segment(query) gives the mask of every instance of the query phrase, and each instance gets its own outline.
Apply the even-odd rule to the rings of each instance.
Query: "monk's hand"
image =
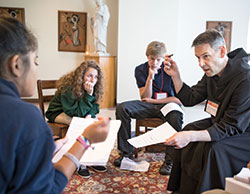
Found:
[[[191,141],[191,133],[193,132],[189,131],[182,131],[180,132],[179,132],[170,137],[171,138],[166,139],[165,143],[164,144],[171,146],[172,146],[177,149],[179,149],[183,148],[188,145]]]
[[[164,59],[164,70],[169,76],[173,77],[179,74],[178,66],[177,65],[175,61],[167,55],[166,55]]]
[[[247,168],[249,168],[250,170],[250,161],[247,166]]]

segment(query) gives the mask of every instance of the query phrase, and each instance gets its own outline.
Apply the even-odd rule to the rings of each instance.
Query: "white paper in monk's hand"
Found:
[[[96,143],[91,145],[94,149],[89,148],[84,154],[80,161],[82,164],[90,166],[93,165],[101,165],[105,166],[108,160],[111,151],[114,146],[117,135],[120,125],[121,122],[118,120],[111,120],[109,133],[105,141],[100,143]],[[68,141],[62,148],[53,158],[52,162],[56,162],[60,160],[63,155],[71,148],[76,141],[77,137],[82,134],[86,127],[93,123],[96,120],[92,119],[88,119],[76,117],[73,117],[73,118],[67,132],[66,136],[68,137]]]
[[[150,145],[161,143],[165,142],[165,140],[173,135],[178,132],[167,122],[165,122],[165,123],[152,130],[145,133],[139,136],[129,139],[128,140],[129,143],[136,148],[143,147]]]
[[[184,111],[182,109],[178,104],[172,102],[165,105],[165,106],[161,108],[161,112],[163,115],[164,116],[165,116],[170,112],[174,110],[181,112],[183,115],[184,113]]]

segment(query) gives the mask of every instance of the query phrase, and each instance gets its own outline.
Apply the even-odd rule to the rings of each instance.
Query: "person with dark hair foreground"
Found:
[[[250,69],[248,63],[248,54],[241,48],[237,49],[227,54],[224,38],[217,30],[209,30],[199,35],[193,42],[193,46],[195,51],[195,55],[198,59],[199,65],[205,73],[201,80],[191,88],[182,82],[176,62],[169,57],[165,57],[165,68],[167,73],[172,77],[177,95],[184,106],[193,106],[207,99],[205,110],[212,115],[208,118],[191,123],[185,126],[183,131],[179,132],[167,139],[165,143],[176,148],[173,166],[168,185],[168,190],[175,193],[186,194],[199,194],[207,190],[218,188],[224,188],[225,184],[225,177],[231,177],[239,172],[243,166],[246,166],[250,160],[250,118]]]
[[[79,166],[79,160],[87,149],[89,145],[88,144],[100,142],[105,140],[107,136],[109,127],[109,119],[103,118],[89,126],[85,130],[80,137],[82,141],[76,141],[69,151],[55,164],[52,163],[52,157],[56,147],[53,139],[51,130],[45,121],[39,109],[35,106],[29,103],[22,101],[19,97],[28,97],[33,95],[37,79],[37,68],[38,64],[37,47],[37,40],[30,31],[28,31],[24,25],[16,19],[0,17],[0,121],[1,125],[0,134],[0,193],[37,193],[50,194],[54,193],[58,194],[62,192],[68,181],[74,172]],[[66,141],[61,141],[61,146]]]

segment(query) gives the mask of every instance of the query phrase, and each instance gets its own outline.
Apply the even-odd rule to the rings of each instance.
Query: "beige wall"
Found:
[[[117,101],[120,102],[127,100],[139,98],[134,76],[134,67],[138,65],[146,60],[145,53],[146,45],[153,40],[160,40],[165,42],[169,53],[174,53],[174,59],[178,62],[183,79],[189,84],[195,84],[199,79],[203,73],[198,66],[191,47],[192,40],[200,33],[205,30],[206,21],[233,21],[232,38],[232,49],[239,47],[247,48],[247,41],[250,10],[250,1],[248,0],[176,0],[105,0],[109,8],[111,16],[109,23],[107,42],[108,46],[107,51],[112,55],[117,57],[118,74],[117,81]],[[58,34],[57,11],[61,10],[78,11],[87,12],[90,17],[94,14],[95,4],[94,0],[0,0],[0,6],[25,7],[26,23],[38,37],[39,45],[39,58],[40,62],[39,71],[39,78],[44,79],[56,79],[71,70],[84,59],[83,53],[65,52],[58,52],[57,48]],[[93,40],[89,25],[88,26],[87,38],[92,52],[93,50]]]
[[[0,7],[16,7],[25,8],[25,18],[27,26],[31,29],[33,33],[37,36],[39,45],[39,79],[57,79],[64,74],[70,71],[78,65],[84,60],[84,53],[70,52],[58,52],[58,10],[71,11],[87,12],[88,16],[93,16],[95,9],[95,0],[0,0]],[[106,0],[111,15],[108,26],[107,50],[111,55],[115,56],[117,55],[117,51],[118,7],[118,0]],[[94,50],[92,33],[88,21],[87,34],[87,42],[90,46],[90,50],[93,51]]]

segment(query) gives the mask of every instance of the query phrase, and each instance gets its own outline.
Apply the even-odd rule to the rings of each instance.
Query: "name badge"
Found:
[[[208,99],[206,105],[205,110],[206,112],[214,116],[215,117],[216,116],[219,105],[216,103],[209,100]]]
[[[167,93],[160,92],[162,93],[155,93],[155,99],[162,99],[167,98],[168,94],[167,96]]]

